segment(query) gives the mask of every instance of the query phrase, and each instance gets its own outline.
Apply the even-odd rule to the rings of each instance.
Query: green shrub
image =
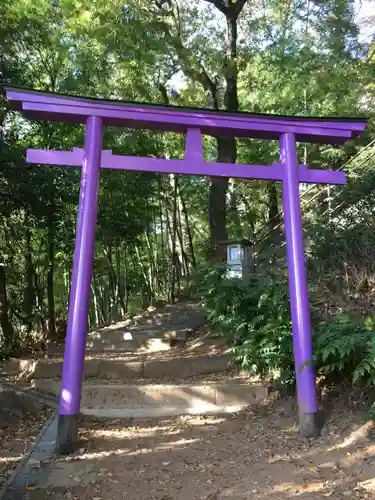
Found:
[[[232,348],[233,360],[242,370],[265,377],[276,371],[280,373],[280,379],[285,383],[289,383],[293,377],[293,365],[289,306],[287,281],[285,276],[272,274],[259,274],[250,276],[247,280],[237,279],[226,279],[224,267],[203,270],[198,276],[198,292],[205,305],[211,325],[223,334]]]
[[[287,281],[286,277],[273,274],[254,275],[245,280],[225,278],[225,267],[205,269],[197,276],[197,291],[205,305],[211,325],[225,336],[231,348],[234,362],[243,370],[263,377],[276,376],[281,385],[292,385],[295,381]],[[343,315],[335,317],[329,322],[322,322],[318,315],[321,306],[314,308],[314,292],[310,298],[312,303],[314,358],[318,374],[335,376],[352,379],[353,383],[364,383],[375,384],[375,345],[374,326],[372,320],[359,321]]]
[[[343,376],[346,378],[351,378],[353,383],[364,383],[375,385],[375,339],[374,326],[372,318],[368,318],[364,321],[354,320],[345,315],[341,315],[332,322],[319,325],[314,332],[314,349],[317,368],[320,374],[325,375]]]
[[[240,369],[263,378],[271,377],[277,379],[281,385],[290,385],[294,384],[294,375],[291,332],[291,328],[290,324],[275,324],[269,323],[261,329],[249,332],[249,338],[239,345],[232,348],[233,360]]]
[[[206,307],[209,321],[223,333],[232,344],[239,344],[247,340],[253,331],[258,331],[270,324],[275,325],[289,325],[290,321],[287,288],[287,282],[285,278],[272,275],[252,275],[247,280],[237,279],[225,279],[225,268],[217,267],[210,270],[207,270],[200,275],[201,279],[198,286],[198,292]]]

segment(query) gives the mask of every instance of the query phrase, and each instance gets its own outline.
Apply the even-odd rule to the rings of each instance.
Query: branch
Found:
[[[180,39],[177,40],[175,39],[173,44],[177,53],[177,55],[185,72],[187,76],[201,84],[205,91],[210,93],[212,98],[215,109],[219,109],[219,105],[217,97],[217,80],[211,79],[202,63],[199,61],[191,61],[191,55],[188,49],[184,47]]]
[[[163,83],[159,82],[157,86],[159,91],[161,94],[164,105],[170,105],[169,98],[166,86]]]
[[[171,0],[155,0],[155,3],[158,9],[162,9],[164,8],[164,4],[167,4],[169,8],[173,8]]]
[[[205,91],[210,93],[213,103],[214,109],[219,109],[219,105],[217,93],[218,87],[217,81],[209,76],[201,61],[195,59],[189,50],[183,45],[180,24],[181,22],[179,10],[177,10],[177,18],[173,10],[169,14],[171,15],[177,32],[175,36],[171,35],[170,26],[164,23],[162,24],[166,37],[170,44],[175,50],[181,66],[187,76],[201,84]],[[163,100],[165,97],[163,94]]]
[[[244,7],[247,2],[247,0],[238,0],[234,3],[233,4],[233,0],[231,0],[232,4],[233,8],[234,7],[236,18],[237,19]]]
[[[228,6],[226,5],[224,0],[204,0],[207,2],[212,4],[220,11],[226,16],[227,16],[228,12]]]
[[[231,17],[233,19],[237,19],[247,1],[248,0],[204,0],[207,2],[212,4],[221,12],[227,17]]]

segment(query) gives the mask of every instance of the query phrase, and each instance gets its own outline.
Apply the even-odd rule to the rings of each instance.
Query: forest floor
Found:
[[[330,399],[328,418],[319,439],[311,441],[300,438],[295,423],[295,403],[293,399],[272,398],[263,404],[231,416],[213,417],[186,416],[157,420],[102,420],[86,417],[81,421],[80,446],[74,455],[67,457],[54,457],[42,473],[40,487],[29,493],[32,500],[42,500],[53,498],[57,500],[70,499],[113,500],[117,499],[142,500],[285,500],[293,497],[307,500],[328,498],[335,500],[350,498],[363,499],[375,499],[375,431],[368,412],[369,405],[361,395],[356,399],[350,391],[344,393],[340,389]]]
[[[12,414],[6,414],[2,406],[0,417],[0,492],[6,482],[14,470],[33,444],[38,436],[41,429],[46,421],[52,414],[54,410],[46,406],[30,404],[25,402],[30,408],[26,409],[24,404],[20,404],[12,402]]]

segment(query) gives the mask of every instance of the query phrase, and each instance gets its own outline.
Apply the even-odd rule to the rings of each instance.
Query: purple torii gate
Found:
[[[296,373],[300,431],[305,436],[315,437],[318,433],[317,416],[317,399],[315,375],[312,359],[312,339],[306,266],[304,252],[299,183],[316,183],[345,184],[345,174],[341,172],[308,169],[308,165],[297,163],[296,141],[330,144],[340,144],[359,135],[367,126],[367,119],[294,117],[260,114],[220,112],[208,110],[144,104],[79,97],[10,87],[5,90],[9,105],[31,119],[86,124],[84,149],[75,148],[71,151],[27,149],[27,162],[32,163],[82,167],[76,238],[60,399],[57,445],[57,450],[61,455],[73,452],[77,436],[90,300],[90,287],[93,265],[100,168],[211,176],[218,176],[281,181],[287,253],[291,313],[293,329],[293,347]],[[180,160],[113,155],[111,151],[101,149],[104,125],[178,132],[186,134],[185,158]],[[280,161],[269,166],[206,162],[203,157],[201,134],[279,140],[280,148]]]

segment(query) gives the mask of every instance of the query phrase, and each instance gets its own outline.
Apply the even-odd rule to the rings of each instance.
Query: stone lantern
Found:
[[[251,270],[253,266],[252,245],[251,241],[247,239],[242,239],[238,240],[230,240],[225,242],[227,251],[227,278],[244,278],[249,275]]]

